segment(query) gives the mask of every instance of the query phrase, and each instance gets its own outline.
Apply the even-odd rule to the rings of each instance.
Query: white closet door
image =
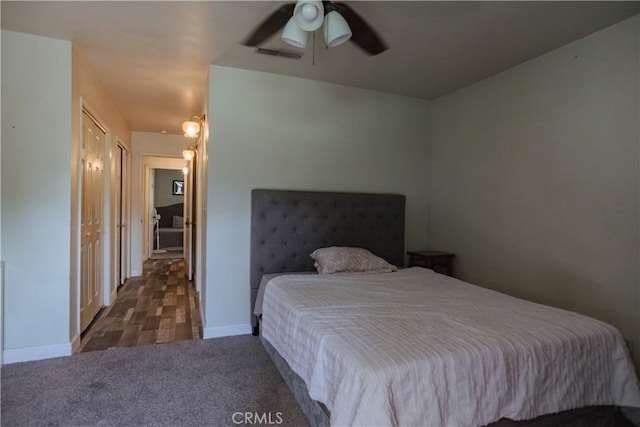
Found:
[[[102,306],[104,261],[103,252],[103,240],[104,162],[105,134],[87,114],[83,112],[82,127],[82,152],[81,161],[82,165],[81,238],[81,269],[80,316],[81,332],[86,329]]]

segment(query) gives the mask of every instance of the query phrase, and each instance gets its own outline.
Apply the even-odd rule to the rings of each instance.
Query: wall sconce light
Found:
[[[184,132],[184,136],[188,138],[194,138],[194,139],[198,137],[200,132],[201,126],[204,122],[205,116],[200,117],[193,115],[190,120],[183,122],[182,127]]]
[[[185,138],[190,138],[197,139],[199,135],[201,129],[201,125],[203,125],[205,120],[205,115],[201,116],[203,117],[192,116],[190,120],[183,123],[183,129]],[[189,171],[189,162],[194,159],[197,152],[197,140],[195,145],[190,145],[184,150],[182,152],[183,157],[187,162],[186,166],[182,168],[183,175],[188,175]]]
[[[184,159],[188,161],[192,160],[195,156],[196,151],[197,151],[196,147],[192,146],[189,146],[187,149],[183,150],[182,154]]]

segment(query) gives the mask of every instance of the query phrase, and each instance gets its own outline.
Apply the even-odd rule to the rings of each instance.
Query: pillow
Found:
[[[183,228],[184,226],[184,220],[183,216],[173,216],[173,223],[172,227],[175,228]]]
[[[367,250],[362,248],[344,247],[334,247],[336,246],[317,249],[310,256],[315,260],[314,264],[319,274],[346,273],[347,272],[353,273],[355,272],[360,273],[364,272],[377,273],[397,271],[397,267],[390,264],[382,258],[376,256]]]

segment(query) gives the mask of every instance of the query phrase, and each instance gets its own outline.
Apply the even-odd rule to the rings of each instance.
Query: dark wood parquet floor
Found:
[[[194,284],[188,281],[185,275],[185,262],[181,259],[150,259],[144,263],[144,276],[130,279],[120,288],[115,302],[100,313],[89,328],[83,334],[79,351],[84,352],[100,350],[117,347],[127,347],[198,339],[202,338],[202,333],[197,294]]]

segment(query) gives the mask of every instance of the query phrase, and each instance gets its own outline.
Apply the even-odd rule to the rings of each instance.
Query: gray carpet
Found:
[[[252,336],[239,336],[129,348],[122,348],[79,354],[69,357],[22,363],[3,366],[1,377],[1,416],[2,426],[230,426],[246,419],[235,412],[256,414],[268,423],[276,424],[282,418],[281,426],[300,426],[307,425],[304,415],[257,338]]]

